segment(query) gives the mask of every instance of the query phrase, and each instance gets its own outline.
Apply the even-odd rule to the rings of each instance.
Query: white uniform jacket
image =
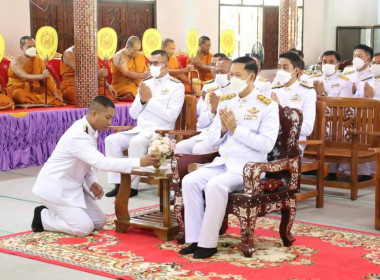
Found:
[[[374,99],[380,100],[380,78],[375,78],[373,77],[368,80],[360,82],[357,87],[357,90],[354,97],[363,98],[364,98],[364,87],[366,82],[373,88],[374,92]]]
[[[89,189],[93,183],[97,181],[94,168],[106,171],[110,171],[126,173],[130,173],[134,160],[132,159],[107,158],[97,150],[97,137],[98,133],[92,128],[85,117],[77,121],[64,133],[50,157],[44,165],[38,176],[32,192],[43,199],[59,205],[86,208],[84,196],[84,192],[89,193]],[[83,184],[86,183],[87,187]]]
[[[211,167],[225,164],[229,172],[242,175],[244,165],[248,162],[266,162],[268,153],[272,150],[277,139],[279,127],[279,115],[278,104],[270,99],[260,94],[258,90],[254,89],[248,96],[241,98],[237,95],[233,98],[219,103],[219,108],[228,108],[233,112],[237,121],[237,126],[233,135],[229,130],[225,135],[221,136],[221,122],[218,114],[209,133],[209,142],[214,147],[220,146],[219,150],[220,156],[214,159],[214,161],[205,167]]]
[[[352,82],[356,84],[356,87],[361,81],[365,81],[373,77],[373,74],[370,68],[371,67],[368,67],[362,71],[360,72],[356,71],[352,66],[349,66],[343,69],[343,75],[347,76]]]
[[[261,94],[269,98],[271,97],[271,93],[272,85],[269,81],[268,79],[258,76],[257,76],[254,83],[255,88],[258,89]]]
[[[324,74],[318,75],[312,75],[312,79],[311,84],[312,85],[314,80],[322,81],[324,85],[324,86],[327,96],[332,97],[353,97],[353,83],[349,78],[338,72],[336,72],[336,73],[330,76],[325,76]]]
[[[300,135],[300,139],[303,140],[312,133],[314,125],[316,114],[316,93],[313,87],[308,86],[297,81],[289,87],[278,86],[273,88],[272,91],[277,94],[280,101],[280,105],[284,107],[296,108],[302,111],[303,117],[303,121]]]
[[[182,109],[185,97],[184,89],[184,85],[179,81],[167,74],[163,77],[158,79],[150,77],[143,82],[148,86],[149,86],[152,92],[152,97],[147,103],[143,104],[141,103],[139,90],[129,112],[133,119],[137,119],[137,126],[130,131],[122,132],[120,133],[138,133],[144,130],[150,130],[153,132],[158,129],[166,130],[174,129],[176,121]]]

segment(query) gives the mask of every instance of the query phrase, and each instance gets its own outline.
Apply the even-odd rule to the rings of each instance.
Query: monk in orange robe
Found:
[[[151,76],[147,66],[145,57],[141,52],[141,43],[138,37],[132,35],[127,41],[125,48],[117,52],[113,58],[111,66],[112,80],[112,87],[116,90],[118,98],[134,97],[136,96],[138,87],[142,80]]]
[[[11,62],[8,71],[8,76],[9,78],[7,86],[8,95],[9,93],[16,104],[45,104],[45,88],[47,84],[47,104],[54,106],[64,106],[62,97],[60,92],[57,88],[48,70],[46,70],[44,61],[37,56],[34,38],[29,36],[25,36],[20,39],[20,47],[23,52],[23,54]]]
[[[181,68],[177,59],[174,55],[175,51],[175,45],[174,40],[168,38],[166,39],[165,39],[163,43],[162,48],[168,55],[169,59],[168,64],[169,74],[175,78],[176,78],[181,81],[185,86],[185,92],[188,93],[196,92],[196,89],[193,85],[193,92],[191,89],[191,82],[189,78],[188,78],[186,74],[190,71],[190,72],[194,70],[194,66],[193,64],[189,64],[186,68]]]
[[[12,99],[8,96],[6,90],[2,88],[1,83],[0,85],[0,110],[13,108],[14,107],[14,103]]]
[[[62,93],[64,101],[71,104],[75,104],[76,97],[75,90],[75,68],[76,70],[75,61],[75,46],[71,46],[63,53],[61,62],[60,67],[60,72],[62,79],[60,85],[60,90]],[[108,74],[108,70],[100,65],[98,59],[98,76],[99,80],[98,85],[98,95],[104,95],[104,80]],[[116,91],[112,87],[111,85],[106,82],[106,96],[110,98],[111,100],[115,100]]]
[[[211,60],[213,56],[209,51],[211,46],[210,38],[206,36],[202,36],[199,38],[197,54],[192,61],[192,62],[195,67],[195,68],[199,73],[199,79],[201,80],[202,84],[207,81],[214,79],[214,75],[211,73],[212,69]],[[192,72],[192,77],[194,78],[198,78],[198,76],[196,72]],[[189,65],[190,61],[188,58],[188,63]]]

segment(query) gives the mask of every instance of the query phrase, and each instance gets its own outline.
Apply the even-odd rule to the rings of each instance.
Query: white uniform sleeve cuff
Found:
[[[142,167],[140,165],[140,158],[133,158],[132,161],[132,168],[138,168]]]

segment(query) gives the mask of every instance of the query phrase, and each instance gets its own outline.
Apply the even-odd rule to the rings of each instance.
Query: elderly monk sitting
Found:
[[[141,53],[141,43],[138,37],[132,35],[127,41],[125,48],[117,52],[114,57],[112,61],[111,69],[112,77],[112,87],[116,90],[118,98],[135,97],[137,93],[137,89],[142,80],[148,77],[150,77],[150,73],[146,64],[145,56]]]
[[[204,82],[214,79],[214,75],[211,73],[212,69],[212,66],[215,67],[215,65],[211,65],[211,60],[213,56],[209,51],[211,46],[210,38],[206,36],[201,36],[199,39],[198,46],[199,46],[195,57],[192,61],[193,65],[194,63],[195,68],[199,73],[199,77],[203,85]],[[193,72],[192,75],[193,78],[197,78],[197,73]],[[188,64],[190,62],[189,58],[188,60]]]
[[[2,88],[1,83],[0,85],[0,110],[8,109],[13,108],[14,104],[13,100],[8,96],[6,90]]]
[[[63,96],[64,101],[71,104],[75,104],[75,96],[76,98],[75,89],[75,71],[76,67],[75,62],[75,46],[71,46],[63,53],[61,62],[60,67],[60,72],[62,79],[60,86],[60,90]],[[104,79],[106,79],[108,74],[108,70],[106,68],[102,68],[98,62],[98,95],[104,95]],[[116,92],[112,86],[106,82],[106,96],[113,100],[115,100]]]
[[[23,54],[11,62],[8,71],[9,81],[8,79],[7,90],[16,104],[45,104],[45,87],[47,81],[47,104],[54,106],[63,106],[63,100],[61,94],[50,75],[49,71],[45,69],[44,61],[37,56],[34,38],[29,36],[25,36],[20,39],[20,47],[23,52]]]
[[[177,59],[174,55],[175,51],[175,45],[174,40],[168,38],[163,41],[162,48],[168,55],[169,59],[168,66],[170,76],[171,76],[178,79],[179,80],[184,84],[185,88],[185,92],[190,93],[192,92],[191,87],[191,83],[190,79],[186,76],[186,73],[194,70],[194,66],[193,64],[189,64],[186,68],[181,68]],[[196,92],[196,88],[193,84],[193,91]]]

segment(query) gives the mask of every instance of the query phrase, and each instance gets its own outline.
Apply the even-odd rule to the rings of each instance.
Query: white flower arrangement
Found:
[[[174,151],[176,145],[174,141],[167,137],[161,136],[162,135],[157,135],[157,137],[151,141],[148,151],[148,154],[158,154],[161,156],[165,156],[167,157],[171,155]]]

